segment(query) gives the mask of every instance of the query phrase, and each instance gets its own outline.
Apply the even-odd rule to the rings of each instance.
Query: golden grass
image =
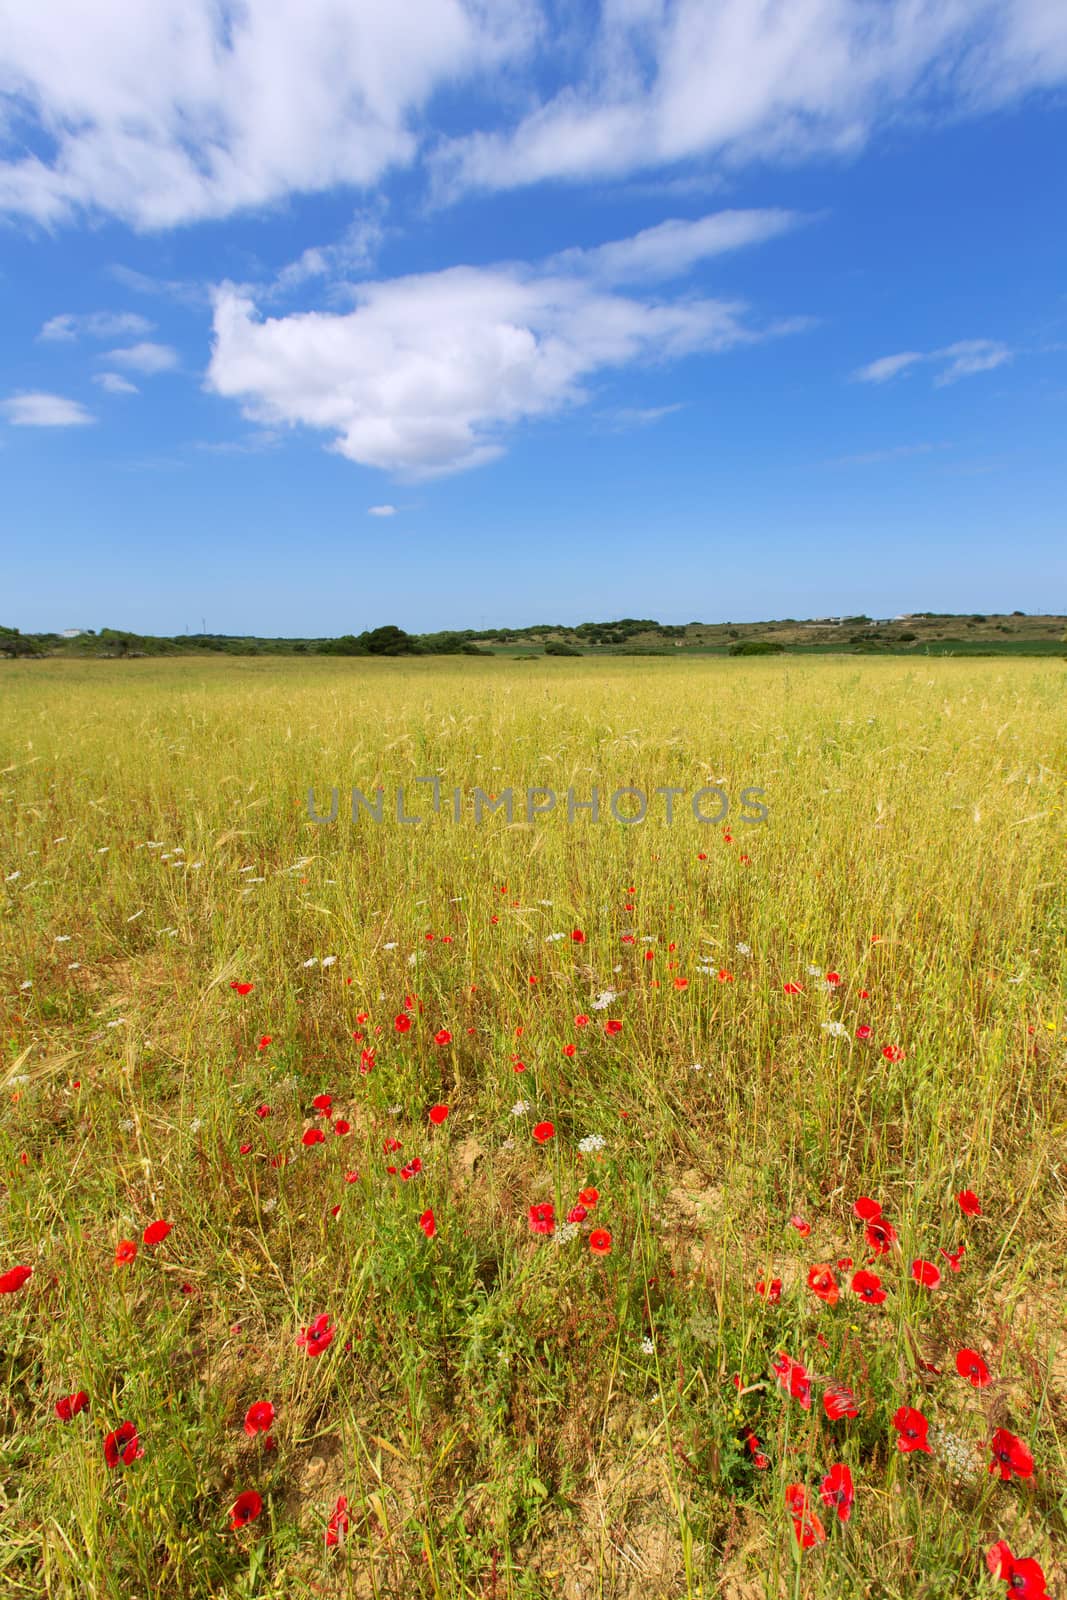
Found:
[[[1064,865],[1065,679],[1061,662],[787,660],[18,662],[0,667],[4,882],[1,1267],[32,1265],[25,1287],[0,1297],[4,1409],[0,1432],[0,1593],[12,1596],[612,1597],[957,1596],[1004,1593],[984,1563],[994,1539],[1041,1561],[1051,1594],[1064,1579],[1067,1406],[1064,1311],[1067,929]],[[448,795],[545,785],[578,794],[722,783],[735,804],[724,827],[697,824],[682,799],[671,827],[657,798],[639,827],[554,813],[528,824],[443,811],[413,828],[395,820],[395,794],[427,813],[432,773]],[[889,1299],[867,1307],[844,1286],[832,1307],[807,1287],[812,1264],[868,1260],[854,1199],[876,1196],[900,1237],[878,1264]],[[1027,1441],[1035,1475],[1003,1484],[988,1473],[990,1431],[1000,1425]],[[601,1199],[572,1239],[532,1234],[528,1206],[552,1200],[558,1223],[590,1182]],[[801,1554],[784,1498],[787,1484],[805,1484],[829,1537]],[[891,1418],[906,1403],[941,1430],[936,1455],[899,1453]],[[857,1502],[847,1527],[819,1502],[819,1480],[836,1460],[851,1465]],[[810,1413],[777,1387],[770,1363],[782,1348],[816,1374]],[[109,1470],[102,1439],[130,1419],[145,1455]],[[819,1400],[828,1377],[853,1387],[860,1415],[830,1423]],[[306,817],[308,787],[341,790],[338,822],[319,827]],[[161,1217],[174,1231],[121,1267],[114,1250]],[[346,815],[351,786],[387,795],[382,825]],[[981,1351],[994,1381],[974,1391],[954,1370],[961,1345]],[[255,1399],[274,1402],[273,1450],[241,1427]],[[311,1358],[296,1335],[325,1310],[337,1337]],[[746,826],[735,806],[746,784],[764,789],[768,823]],[[232,1532],[229,1509],[244,1489],[263,1496],[260,1517]],[[325,1547],[326,1520],[343,1493],[351,1522],[338,1548]],[[914,1256],[941,1263],[938,1289],[910,1282]],[[338,1137],[311,1101],[324,1092],[352,1131]],[[62,1423],[54,1401],[82,1388],[89,1409]],[[985,1214],[968,1220],[954,1197],[976,1189]],[[770,1462],[758,1472],[743,1441],[751,1427]],[[590,1253],[589,1227],[611,1231],[611,1254]],[[759,1278],[784,1280],[778,1305],[755,1293]],[[966,1244],[959,1274],[937,1253]],[[410,1181],[385,1168],[422,1158]]]

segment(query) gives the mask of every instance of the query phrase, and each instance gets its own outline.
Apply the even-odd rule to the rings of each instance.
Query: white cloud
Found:
[[[574,54],[586,69],[506,131],[478,132],[445,141],[434,155],[440,190],[448,196],[468,188],[500,189],[551,179],[604,178],[711,156],[731,165],[756,158],[791,163],[817,152],[844,156],[858,151],[878,127],[901,115],[979,114],[1031,91],[1067,82],[1067,9],[1057,0],[861,0],[704,0],[604,0],[586,48]]]
[[[120,313],[98,312],[82,315],[67,313],[55,316],[44,324],[38,336],[40,340],[56,342],[73,342],[81,335],[103,339],[134,337],[152,332],[154,324],[138,313]]]
[[[670,219],[628,238],[589,249],[570,249],[555,257],[552,264],[567,270],[585,271],[607,283],[667,280],[685,273],[702,260],[749,244],[761,243],[798,225],[806,218],[784,210],[734,210],[711,214],[696,220]]]
[[[934,380],[937,386],[947,385],[963,377],[994,369],[1012,360],[1012,353],[1004,344],[991,340],[960,341],[935,353],[937,358],[950,358],[949,365]]]
[[[332,244],[305,249],[300,257],[283,268],[276,278],[276,288],[281,292],[287,292],[314,278],[336,278],[352,273],[363,273],[371,267],[385,235],[381,217],[383,207],[378,207],[354,218],[340,239]]]
[[[948,447],[926,442],[890,447],[839,457],[827,464],[834,466],[873,465],[883,464],[925,454]]]
[[[812,153],[850,154],[894,118],[978,114],[1067,81],[1067,8],[1058,0],[602,0],[598,8],[568,0],[257,0],[94,0],[92,30],[84,27],[84,0],[36,0],[12,9],[5,35],[0,122],[10,155],[0,163],[0,209],[55,227],[83,212],[115,216],[142,230],[166,228],[345,186],[368,188],[430,147],[443,189],[500,188],[542,180],[617,177],[712,158],[725,165],[755,158],[791,163]],[[433,144],[428,109],[441,91],[450,92],[452,123],[470,107],[469,131]],[[498,90],[492,117],[486,86]],[[316,273],[314,255],[297,270]]]
[[[879,383],[885,382],[919,362],[928,359],[920,352],[904,352],[880,358],[857,370],[853,375],[857,381]]]
[[[396,7],[377,0],[252,0],[239,6],[211,0],[160,0],[132,6],[128,0],[94,0],[91,29],[85,28],[84,0],[39,0],[19,8],[5,30],[2,88],[12,122],[35,124],[50,154],[17,154],[0,165],[0,208],[54,226],[82,210],[113,215],[147,231],[263,206],[295,193],[374,183],[393,165],[411,163],[419,146],[413,126],[435,90],[515,59],[530,44],[539,23],[535,0],[406,0]]]
[[[614,431],[624,431],[637,427],[648,426],[683,409],[683,403],[679,402],[663,406],[642,408],[634,407],[622,407],[604,415],[604,419]]]
[[[561,270],[562,257],[536,268],[513,263],[485,268],[464,267],[352,286],[357,308],[345,314],[309,312],[262,320],[249,292],[225,283],[215,297],[213,352],[205,387],[241,402],[245,417],[266,426],[303,425],[332,434],[332,449],[361,464],[416,479],[460,471],[491,461],[503,452],[505,431],[526,420],[549,417],[589,399],[586,381],[604,371],[730,348],[803,327],[797,319],[761,328],[751,322],[744,302],[682,296],[675,300],[622,295],[589,276],[587,253],[566,257],[572,270]]]
[[[114,364],[147,374],[155,374],[174,369],[178,364],[178,353],[170,346],[149,342],[142,342],[130,347],[110,350],[103,358]]]
[[[118,374],[109,372],[95,375],[93,380],[108,393],[119,394],[136,394],[140,392],[135,384]]]
[[[382,505],[372,506],[368,508],[368,514],[377,517],[390,517],[396,514],[397,508],[390,504],[384,504]]]
[[[86,408],[78,402],[54,394],[43,392],[21,392],[0,403],[0,407],[10,424],[17,426],[53,427],[83,425],[92,423],[96,420]]]
[[[945,363],[934,379],[935,386],[944,386],[964,377],[996,368],[1011,360],[1013,352],[1000,341],[981,339],[962,341],[927,353],[906,352],[877,359],[853,373],[854,380],[881,384],[921,363]]]

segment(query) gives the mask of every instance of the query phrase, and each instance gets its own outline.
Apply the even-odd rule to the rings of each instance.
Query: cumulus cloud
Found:
[[[396,514],[397,508],[390,504],[384,504],[368,507],[368,514],[377,517],[390,517]]]
[[[882,0],[872,6],[853,0],[675,0],[603,0],[581,52],[574,52],[586,70],[536,106],[512,128],[473,132],[444,141],[434,154],[440,190],[446,197],[468,188],[501,189],[545,180],[605,178],[713,155],[728,164],[754,159],[792,162],[815,153],[848,154],[858,151],[879,126],[898,114],[973,114],[999,107],[1032,90],[1062,85],[1067,79],[1067,10],[1056,0]]]
[[[97,312],[88,314],[63,313],[53,317],[42,326],[38,339],[52,342],[74,342],[81,336],[104,339],[134,337],[152,332],[155,325],[138,313]]]
[[[155,374],[175,368],[178,364],[178,353],[170,346],[149,342],[141,342],[133,346],[114,349],[106,353],[105,359],[114,364],[146,374]]]
[[[391,166],[410,163],[418,148],[413,125],[435,90],[513,59],[527,48],[539,24],[534,0],[405,0],[401,7],[368,0],[260,0],[238,5],[209,0],[155,0],[149,5],[131,5],[128,0],[96,0],[87,30],[83,0],[33,0],[5,30],[0,98],[0,133],[35,125],[48,154],[26,153],[27,139],[9,134],[10,158],[0,164],[0,208],[53,226],[83,211],[108,213],[147,231],[267,205],[293,193],[375,183]]]
[[[81,403],[58,395],[39,392],[20,392],[0,403],[0,409],[10,424],[17,426],[56,427],[75,426],[93,423],[95,419]]]
[[[759,327],[742,301],[680,296],[674,300],[617,293],[588,266],[595,252],[578,252],[532,267],[514,263],[482,268],[463,267],[352,286],[356,309],[342,315],[316,311],[263,319],[249,292],[229,283],[219,287],[215,299],[213,352],[206,378],[207,389],[241,402],[246,418],[268,426],[300,424],[332,434],[332,448],[353,461],[416,479],[459,471],[489,462],[502,453],[507,430],[524,421],[549,417],[589,399],[588,380],[609,370],[717,351],[799,329],[800,319]],[[663,252],[643,250],[635,241],[618,241],[610,272],[665,275]]]
[[[119,394],[135,394],[139,393],[137,386],[119,374],[108,372],[95,375],[93,380],[108,393]]]
[[[857,381],[880,384],[923,363],[942,363],[942,369],[933,379],[935,386],[945,386],[963,377],[994,369],[1011,360],[1013,352],[1000,341],[980,339],[963,341],[929,352],[905,352],[880,358],[858,369],[852,376]]]

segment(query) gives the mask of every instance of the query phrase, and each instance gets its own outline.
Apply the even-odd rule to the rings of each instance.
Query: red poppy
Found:
[[[685,978],[679,977],[674,979],[674,987],[679,990],[684,989],[688,987],[689,980]]]
[[[105,1457],[108,1467],[113,1469],[121,1462],[127,1466],[144,1455],[144,1449],[140,1443],[135,1425],[128,1421],[107,1435],[104,1442]]]
[[[771,1304],[776,1304],[780,1302],[783,1284],[781,1278],[775,1278],[768,1283],[761,1279],[756,1282],[756,1292],[765,1298]]]
[[[941,1283],[941,1274],[936,1265],[919,1257],[911,1263],[911,1276],[915,1282],[925,1287],[934,1288]]]
[[[329,1094],[320,1094],[314,1098],[312,1104],[315,1109],[325,1114],[331,1110],[332,1104],[332,1096]]]
[[[143,1242],[147,1245],[154,1245],[163,1241],[172,1230],[173,1224],[163,1220],[157,1220],[145,1228],[143,1235]]]
[[[617,1035],[622,1030],[623,1024],[621,1020],[615,1019],[610,1019],[605,1022],[604,1029],[605,1034],[609,1036]]]
[[[892,1422],[898,1433],[897,1445],[900,1451],[906,1453],[921,1451],[932,1455],[927,1436],[928,1422],[924,1415],[915,1408],[903,1406],[895,1412]]]
[[[394,1138],[390,1137],[383,1141],[383,1149],[384,1153],[389,1154],[398,1151],[402,1148],[402,1142]]]
[[[427,1238],[433,1238],[436,1234],[436,1222],[432,1208],[428,1208],[419,1218],[419,1225]]]
[[[778,1383],[791,1397],[797,1399],[803,1409],[811,1410],[811,1381],[806,1369],[802,1364],[794,1361],[784,1351],[780,1351],[772,1364]]]
[[[827,1418],[832,1421],[856,1417],[858,1413],[858,1407],[853,1393],[845,1384],[830,1384],[824,1392],[823,1399],[824,1408]]]
[[[952,1271],[957,1273],[961,1271],[961,1262],[966,1250],[966,1246],[962,1245],[951,1251],[946,1251],[943,1247],[939,1247],[939,1251],[947,1260]]]
[[[555,1133],[554,1124],[549,1121],[543,1121],[535,1125],[532,1131],[534,1139],[542,1145],[554,1137]]]
[[[337,1500],[333,1511],[327,1524],[325,1542],[327,1547],[335,1547],[348,1531],[350,1520],[347,1511],[347,1498],[341,1494]]]
[[[833,1305],[837,1304],[839,1297],[839,1286],[831,1268],[827,1265],[817,1264],[810,1268],[807,1278],[808,1285],[817,1296],[828,1304]]]
[[[428,1115],[430,1122],[436,1126],[442,1125],[448,1117],[451,1108],[445,1104],[436,1104],[430,1108]]]
[[[396,1031],[403,1033],[409,1031],[412,1025],[410,1017],[402,1013],[395,1016],[394,1026]]]
[[[859,1196],[853,1205],[854,1214],[861,1220],[867,1222],[880,1218],[882,1214],[882,1208],[879,1202],[867,1196]]]
[[[273,1423],[275,1415],[274,1405],[269,1401],[257,1401],[252,1404],[246,1413],[243,1426],[245,1433],[250,1437],[255,1437],[259,1432],[268,1433]]]
[[[229,985],[233,989],[241,996],[247,995],[252,989],[254,985],[250,982],[241,982],[234,981]]]
[[[969,1216],[979,1216],[983,1214],[978,1198],[973,1190],[966,1189],[957,1194],[957,1201],[962,1211]]]
[[[821,1479],[820,1492],[824,1504],[835,1509],[839,1520],[846,1522],[850,1519],[854,1497],[854,1487],[851,1471],[847,1465],[838,1463],[831,1466],[830,1471]]]
[[[599,1191],[594,1187],[586,1187],[579,1191],[579,1200],[584,1206],[594,1207],[598,1201],[599,1197]]]
[[[1013,1475],[1023,1479],[1033,1476],[1034,1460],[1028,1448],[1019,1438],[1002,1428],[997,1428],[991,1439],[992,1460],[989,1471],[1000,1475],[1001,1481],[1009,1481]]]
[[[330,1326],[330,1317],[328,1313],[321,1313],[305,1328],[301,1329],[296,1341],[298,1347],[305,1349],[309,1357],[319,1354],[332,1342],[336,1330]]]
[[[255,1115],[262,1119],[272,1115],[272,1110],[267,1104],[261,1104],[256,1109]]]
[[[835,971],[826,972],[825,981],[832,986],[837,986],[841,981],[840,975]]]
[[[956,1354],[956,1370],[960,1376],[966,1378],[976,1388],[983,1388],[989,1385],[991,1380],[988,1366],[978,1352],[969,1348],[963,1348]]]
[[[877,1305],[883,1303],[887,1297],[887,1291],[882,1287],[880,1278],[875,1274],[861,1268],[853,1276],[851,1282],[851,1290],[867,1304]]]
[[[351,1130],[351,1124],[345,1119],[338,1118],[334,1120],[332,1127],[335,1135],[340,1136],[347,1135]]]
[[[1006,1541],[1000,1540],[990,1548],[987,1554],[987,1564],[991,1573],[1007,1583],[1010,1596],[1015,1600],[1050,1600],[1042,1567],[1034,1558],[1015,1559]]]
[[[574,1018],[575,1027],[583,1027],[589,1024],[590,1019],[588,1015],[583,1013],[578,1013]]]
[[[25,1265],[17,1265],[0,1275],[0,1293],[14,1293],[24,1285],[32,1275],[32,1267]]]
[[[733,974],[726,969],[720,969],[717,973],[717,981],[725,983],[731,983],[735,981]]]
[[[867,1025],[860,1025],[856,1030],[855,1036],[858,1040],[863,1041],[869,1040],[872,1034],[872,1028]]]
[[[886,1254],[898,1237],[895,1229],[883,1215],[870,1221],[865,1228],[865,1238],[869,1248],[877,1255]]]
[[[791,995],[801,994],[805,991],[800,986],[792,982],[786,982],[783,987],[785,993]]]
[[[79,1391],[74,1394],[63,1397],[55,1403],[55,1413],[62,1421],[69,1421],[77,1414],[87,1408],[89,1401],[87,1393],[83,1391]]]
[[[902,1048],[894,1045],[887,1045],[882,1048],[882,1054],[885,1059],[891,1062],[898,1062],[904,1059],[905,1053]]]
[[[261,1514],[263,1503],[261,1496],[255,1491],[244,1491],[237,1499],[231,1509],[231,1519],[230,1524],[231,1530],[238,1530],[257,1518]]]
[[[127,1264],[133,1261],[137,1254],[138,1247],[135,1241],[122,1240],[115,1251],[115,1264]]]
[[[562,1048],[562,1052],[566,1057],[571,1058],[576,1054],[576,1046],[572,1043],[567,1043]]]
[[[446,1029],[440,1029],[434,1036],[434,1042],[440,1046],[444,1046],[452,1042],[452,1033]]]
[[[257,1051],[264,1052],[273,1041],[272,1036],[264,1035],[260,1039],[257,1045]]]
[[[579,929],[575,929],[572,931],[571,938],[572,942],[579,943],[584,943],[586,938],[585,933]]]
[[[243,1155],[250,1153],[252,1149],[252,1145],[246,1142],[239,1145],[239,1152]]]
[[[306,1147],[310,1147],[318,1143],[325,1142],[325,1135],[321,1128],[315,1127],[306,1130],[302,1136],[302,1144]]]
[[[755,1433],[750,1429],[745,1432],[744,1442],[752,1457],[752,1463],[756,1470],[766,1470],[770,1464],[769,1459],[762,1450],[760,1441]]]
[[[531,1231],[538,1234],[551,1235],[554,1231],[555,1227],[554,1206],[550,1201],[532,1205],[528,1209],[529,1224]]]
[[[819,1517],[808,1505],[807,1492],[803,1486],[798,1484],[789,1484],[785,1490],[786,1505],[792,1517],[795,1535],[798,1543],[802,1549],[808,1549],[819,1543],[824,1542],[826,1537],[825,1530]]]
[[[811,1225],[800,1215],[794,1214],[790,1219],[791,1226],[803,1237],[809,1236],[811,1232]]]
[[[612,1235],[605,1229],[594,1229],[589,1236],[589,1248],[593,1254],[606,1255],[611,1252],[612,1244]]]

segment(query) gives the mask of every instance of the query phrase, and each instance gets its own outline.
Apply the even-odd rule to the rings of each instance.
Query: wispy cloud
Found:
[[[79,402],[55,394],[39,392],[20,392],[0,403],[0,409],[12,426],[53,427],[64,427],[86,425],[96,421],[95,417]]]
[[[684,408],[683,403],[679,402],[663,406],[643,408],[633,407],[622,407],[608,412],[600,413],[599,420],[611,431],[620,432],[651,425]]]
[[[630,237],[587,249],[569,249],[552,258],[548,265],[567,271],[586,273],[607,283],[665,281],[688,273],[699,262],[730,251],[763,242],[791,230],[807,219],[786,210],[728,210],[693,220],[670,219]]]
[[[88,314],[64,313],[49,319],[42,327],[38,336],[39,340],[55,342],[74,342],[81,336],[103,339],[134,337],[152,332],[155,325],[146,318],[137,313],[96,312]]]
[[[94,375],[93,381],[107,392],[115,394],[136,394],[140,392],[135,384],[118,374],[109,372]]]
[[[149,342],[142,342],[130,347],[114,349],[102,357],[113,364],[148,375],[156,374],[177,368],[179,359],[177,353],[171,346]]]
[[[927,353],[910,351],[880,358],[856,370],[852,375],[855,381],[877,384],[882,384],[922,363],[941,363],[941,369],[933,378],[935,387],[950,384],[963,377],[994,369],[1010,361],[1013,356],[1012,350],[1001,342],[987,339],[961,341]]]
[[[116,262],[106,268],[107,275],[134,292],[155,297],[165,298],[197,310],[211,305],[210,285],[188,279],[168,279],[156,278]]]
[[[354,218],[338,240],[330,244],[305,249],[299,258],[289,264],[278,273],[274,287],[279,294],[287,293],[314,279],[337,279],[352,274],[365,274],[372,266],[385,236],[383,221],[384,203],[379,204]]]
[[[368,508],[368,515],[385,518],[394,516],[397,512],[397,508],[390,504],[375,505]]]
[[[944,444],[923,442],[891,447],[837,457],[826,464],[833,466],[859,466],[884,464],[931,453],[949,447]]]

